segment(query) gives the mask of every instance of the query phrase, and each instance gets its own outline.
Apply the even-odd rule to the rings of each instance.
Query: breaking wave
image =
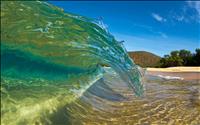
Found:
[[[113,36],[105,29],[99,25],[92,19],[64,12],[63,10],[45,2],[21,1],[3,1],[1,5],[1,93],[2,97],[1,106],[1,111],[2,125],[27,124],[48,124],[52,123],[56,113],[63,107],[82,96],[87,89],[106,78],[105,73],[108,71],[113,74],[117,73],[127,86],[134,91],[135,95],[140,96],[143,92],[143,86],[141,83],[141,74],[137,67],[129,57],[121,42],[115,40]],[[116,98],[114,97],[107,97],[101,93],[98,97],[107,98]],[[111,67],[110,71],[104,67]]]

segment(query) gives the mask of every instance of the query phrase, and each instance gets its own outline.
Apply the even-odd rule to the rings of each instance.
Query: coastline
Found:
[[[189,80],[200,80],[200,67],[171,67],[167,68],[147,68],[147,73],[154,76],[158,76],[166,79],[170,79],[170,78],[174,79]]]
[[[148,72],[199,72],[200,74],[200,67],[171,67],[167,68],[146,68]]]

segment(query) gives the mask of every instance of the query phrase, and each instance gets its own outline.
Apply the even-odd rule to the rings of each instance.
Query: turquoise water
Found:
[[[3,1],[1,4],[1,98],[1,121],[2,125],[52,124],[57,124],[57,117],[62,115],[57,114],[60,110],[82,97],[85,92],[92,86],[105,79],[107,70],[103,66],[108,66],[112,68],[108,72],[120,74],[117,79],[123,80],[126,86],[134,92],[137,97],[143,94],[143,88],[141,74],[138,68],[129,57],[121,42],[115,40],[113,36],[95,20],[77,15],[65,12],[61,9],[47,3],[38,1],[37,2],[29,1]],[[108,97],[100,93],[101,98],[114,98],[114,96]],[[70,120],[65,118],[63,124]]]

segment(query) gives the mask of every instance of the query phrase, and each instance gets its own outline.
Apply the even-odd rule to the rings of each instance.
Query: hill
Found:
[[[161,57],[158,56],[152,53],[144,51],[135,51],[131,52],[128,52],[129,56],[133,59],[136,64],[142,67],[154,67],[158,66],[159,62],[161,58]]]

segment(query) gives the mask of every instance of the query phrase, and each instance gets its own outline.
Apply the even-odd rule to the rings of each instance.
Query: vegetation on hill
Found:
[[[186,50],[182,49],[184,50],[177,51],[179,50],[173,51],[169,54],[171,55],[165,55],[160,61],[160,67],[166,67],[181,66],[200,66],[200,48],[197,48],[195,51],[195,53],[191,53],[190,51]]]
[[[128,52],[129,56],[133,59],[136,64],[142,67],[158,67],[159,65],[159,64],[161,57],[158,56],[152,53],[144,51],[134,51],[132,52]]]
[[[164,57],[162,58],[152,53],[144,51],[138,51],[128,52],[130,57],[133,59],[136,64],[142,67],[166,67],[183,66],[200,66],[200,48],[197,48],[195,51],[195,53],[191,53],[189,50],[184,50],[186,49],[172,51],[169,55],[164,55]]]

